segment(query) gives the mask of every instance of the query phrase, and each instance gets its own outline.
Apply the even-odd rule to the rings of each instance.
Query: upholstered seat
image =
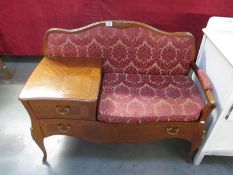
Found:
[[[201,96],[193,82],[188,76],[178,75],[154,75],[138,74],[116,73],[106,73],[103,78],[102,91],[99,100],[98,120],[113,123],[138,123],[162,121],[194,121],[198,119],[201,111],[204,107],[204,102]]]

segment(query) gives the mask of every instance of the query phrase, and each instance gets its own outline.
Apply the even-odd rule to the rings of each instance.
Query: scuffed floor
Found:
[[[7,66],[9,67],[13,74],[12,78],[8,80],[4,78],[3,73],[0,71],[0,175],[18,175],[22,174],[45,175],[60,175],[72,174],[89,175],[93,174],[110,175],[120,175],[124,174],[131,175],[147,175],[151,174],[155,175],[207,175],[214,174],[229,175],[233,173],[233,157],[226,157],[206,156],[200,166],[195,166],[186,162],[187,154],[190,146],[188,142],[180,140],[171,140],[157,141],[146,144],[124,144],[120,145],[108,144],[95,144],[83,141],[79,139],[65,136],[55,136],[45,139],[45,144],[48,154],[48,164],[41,164],[42,153],[32,139],[30,133],[30,118],[18,99],[20,93],[26,80],[40,59],[37,57],[13,57],[15,58],[8,57],[4,59]]]

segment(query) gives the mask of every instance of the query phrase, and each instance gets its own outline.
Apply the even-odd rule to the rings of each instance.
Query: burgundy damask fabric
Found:
[[[210,80],[206,74],[202,69],[198,69],[198,71],[197,72],[200,78],[200,80],[202,83],[204,90],[212,90],[212,84]]]
[[[192,51],[194,51],[193,39],[192,35],[182,36],[184,37],[168,35],[162,33],[149,30],[143,27],[132,27],[125,29],[120,29],[104,26],[98,26],[83,32],[73,34],[61,33],[50,33],[48,37],[47,56],[50,57],[65,57],[68,59],[72,57],[101,57],[103,68],[105,73],[127,73],[155,75],[159,74],[162,75],[187,75],[190,69],[189,65],[193,60]]]
[[[190,69],[189,65],[193,60],[194,43],[192,35],[180,36],[176,36],[150,30],[144,27],[137,26],[121,29],[105,26],[96,26],[92,28],[78,33],[65,33],[63,32],[49,33],[48,37],[47,50],[46,56],[50,58],[61,58],[71,59],[81,57],[86,57],[101,58],[104,73],[102,85],[102,89],[100,93],[98,111],[98,120],[106,122],[117,123],[138,123],[164,121],[194,121],[198,119],[203,108],[204,104],[200,94],[192,81],[187,75]]]
[[[200,113],[204,106],[204,102],[201,97],[201,96],[193,82],[189,77],[180,75],[153,75],[137,74],[115,73],[106,73],[103,78],[102,91],[99,100],[98,120],[106,122],[117,123],[142,123],[146,122],[169,121],[194,121],[198,119],[200,115]]]

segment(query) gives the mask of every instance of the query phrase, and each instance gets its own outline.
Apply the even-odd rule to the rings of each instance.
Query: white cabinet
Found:
[[[209,77],[213,85],[213,92],[215,97],[216,103],[216,109],[211,113],[210,118],[208,125],[206,138],[197,153],[194,159],[194,164],[196,165],[200,164],[201,161],[205,155],[214,155],[233,156],[233,111],[232,113],[233,105],[233,18],[213,17],[209,19],[206,29],[203,29],[204,34],[201,45],[198,55],[197,61],[197,65],[204,70]]]

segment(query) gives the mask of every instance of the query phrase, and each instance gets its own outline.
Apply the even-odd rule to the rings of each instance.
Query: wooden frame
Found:
[[[63,123],[65,129],[68,125],[75,129],[72,133],[64,131],[63,135],[68,135],[78,137],[84,140],[100,143],[143,143],[152,141],[160,139],[165,139],[172,138],[185,139],[191,143],[191,148],[188,156],[188,160],[191,161],[193,154],[197,149],[200,145],[204,136],[205,132],[205,124],[208,117],[211,112],[215,106],[215,102],[211,91],[209,90],[205,91],[202,82],[200,81],[202,87],[206,97],[207,104],[201,112],[200,118],[196,121],[184,122],[156,122],[137,124],[125,124],[127,123],[118,124],[102,122],[97,120],[96,121],[78,120],[56,119],[56,123]],[[43,142],[44,138],[61,133],[56,131],[46,129],[46,126],[53,123],[55,119],[38,119],[37,116],[29,104],[24,99],[20,99],[29,113],[31,117],[32,125],[32,135],[35,141],[40,148],[44,154],[43,160],[45,161],[47,158],[47,154]],[[190,33],[182,32],[170,33],[159,30],[152,27],[148,25],[142,23],[130,21],[112,21],[112,27],[121,28],[126,28],[134,26],[139,26],[144,27],[152,31],[158,32],[162,33],[166,35],[179,36],[192,36]],[[102,21],[77,29],[72,30],[58,29],[51,29],[46,33],[45,38],[44,51],[47,56],[47,45],[48,35],[53,32],[72,33],[77,33],[88,30],[91,28],[98,26],[105,26],[107,21]],[[198,79],[201,80],[197,72],[198,69],[194,62],[190,66],[194,71]],[[192,53],[193,59],[195,56],[195,42],[193,36],[193,43]]]
[[[91,24],[77,29],[73,29],[69,30],[70,29],[53,28],[49,29],[45,34],[44,39],[44,53],[45,57],[47,55],[47,51],[48,35],[51,33],[58,33],[56,32],[65,33],[69,33],[71,34],[80,33],[99,26],[106,26],[106,23],[111,22],[112,22],[112,26],[110,26],[114,28],[123,29],[133,27],[139,27],[139,26],[147,29],[153,32],[156,32],[164,34],[162,35],[173,36],[188,36],[192,37],[192,46],[193,44],[192,53],[192,58],[195,58],[195,39],[191,33],[187,32],[166,32],[155,28],[151,26],[144,23],[134,21],[118,20],[112,20],[108,21],[102,21],[94,23]]]

